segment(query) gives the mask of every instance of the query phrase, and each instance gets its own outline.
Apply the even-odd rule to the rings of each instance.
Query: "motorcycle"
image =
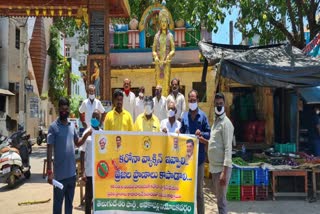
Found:
[[[7,183],[10,188],[14,188],[16,184],[17,180],[23,176],[27,179],[29,179],[31,175],[31,168],[29,160],[28,142],[26,140],[22,140],[23,135],[25,135],[25,132],[18,131],[8,138],[0,134],[0,176],[1,180]]]
[[[43,142],[46,143],[47,139],[47,132],[45,131],[43,126],[39,126],[37,141],[37,144],[40,146]]]

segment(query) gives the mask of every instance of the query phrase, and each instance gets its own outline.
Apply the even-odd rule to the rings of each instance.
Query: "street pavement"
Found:
[[[46,149],[45,145],[41,146],[34,145],[31,158],[32,174],[30,180],[21,179],[15,189],[10,189],[3,183],[0,184],[0,214],[41,214],[52,213],[52,203],[53,195],[52,186],[46,183],[45,179],[42,178],[43,160],[46,155]],[[266,201],[236,202],[228,202],[228,209],[230,214],[253,214],[257,213],[262,214],[284,214],[288,213],[292,214],[315,213],[313,214],[320,213],[320,200],[313,203],[310,203],[303,198],[282,198],[275,201],[270,200]],[[210,190],[210,181],[206,179],[205,191],[206,213],[217,213],[217,208],[215,204],[215,199]],[[77,186],[74,201],[74,214],[84,213],[83,207],[79,206],[80,202],[80,188]],[[47,200],[51,199],[48,203],[19,206],[18,203],[22,202]]]

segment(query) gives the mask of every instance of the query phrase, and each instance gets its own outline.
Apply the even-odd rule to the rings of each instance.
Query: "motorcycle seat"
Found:
[[[1,154],[5,153],[9,151],[16,152],[18,154],[20,154],[19,150],[13,147],[5,147],[0,150],[0,154]]]

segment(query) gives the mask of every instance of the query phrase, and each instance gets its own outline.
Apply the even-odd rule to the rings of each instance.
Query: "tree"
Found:
[[[78,41],[81,47],[82,46],[88,43],[88,27],[86,23],[82,20],[81,24],[79,27],[76,23],[75,18],[71,17],[60,17],[54,19],[54,26],[60,31],[64,33],[66,37],[71,37],[76,36],[78,37]]]
[[[166,6],[171,13],[174,20],[180,19],[181,18],[187,21],[191,24],[196,27],[200,27],[201,23],[205,24],[209,31],[213,30],[217,32],[218,28],[217,25],[220,21],[223,22],[226,14],[223,12],[222,8],[228,4],[222,3],[218,5],[215,1],[211,0],[178,0],[180,1],[172,0],[166,0]],[[135,15],[140,19],[145,9],[146,9],[152,4],[157,1],[157,0],[129,0],[131,11],[131,15]],[[158,0],[158,1],[160,4],[163,0]]]
[[[305,46],[305,39],[304,32],[305,26],[308,26],[311,38],[315,37],[319,30],[320,25],[316,20],[316,15],[319,5],[320,0],[311,0],[307,1],[303,0],[295,0],[297,1],[287,0],[280,1],[278,0],[258,1],[244,0],[238,1],[234,0],[230,1],[224,0],[228,3],[228,7],[236,4],[240,9],[239,17],[235,26],[247,37],[251,37],[255,34],[260,35],[262,43],[267,44],[273,40],[282,41],[286,39],[293,45],[301,49]]]
[[[283,41],[287,39],[291,44],[299,48],[305,47],[304,27],[308,25],[311,39],[319,32],[320,26],[316,19],[316,13],[319,12],[319,0],[258,0],[181,0],[177,1],[173,0],[166,0],[166,6],[172,14],[174,19],[182,18],[193,26],[198,27],[202,24],[210,31],[217,31],[219,22],[223,23],[228,12],[236,7],[240,9],[239,16],[235,25],[238,30],[242,33],[244,37],[252,37],[259,34],[261,44],[268,44],[272,41]],[[155,1],[149,0],[130,0],[131,11],[136,12],[139,18],[139,9],[143,12],[145,8]],[[141,5],[146,7],[141,9]]]

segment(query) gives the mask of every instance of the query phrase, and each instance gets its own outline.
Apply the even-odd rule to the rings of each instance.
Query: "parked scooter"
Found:
[[[38,131],[37,144],[40,145],[44,142],[45,144],[47,140],[47,133],[44,128],[44,127],[40,125]]]
[[[0,175],[1,181],[8,183],[9,188],[15,187],[16,181],[24,175],[25,178],[29,179],[31,175],[29,159],[28,145],[28,141],[22,140],[22,136],[25,132],[18,131],[8,138],[0,134]]]

